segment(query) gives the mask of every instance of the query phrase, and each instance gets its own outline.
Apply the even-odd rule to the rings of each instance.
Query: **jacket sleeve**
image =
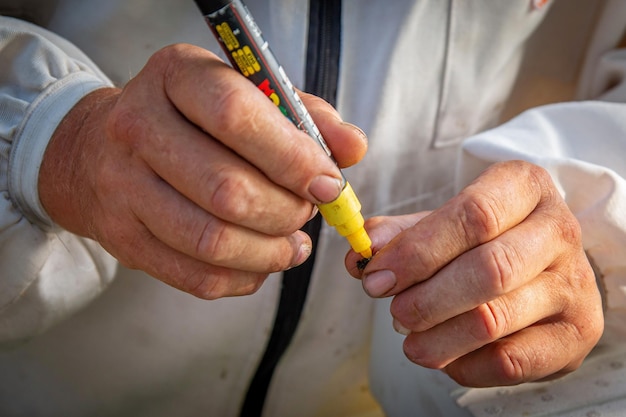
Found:
[[[0,346],[16,343],[35,335],[79,309],[100,293],[113,278],[117,265],[114,259],[93,241],[75,236],[55,226],[46,213],[38,199],[37,182],[40,164],[49,139],[64,116],[80,99],[95,89],[110,86],[110,82],[85,55],[70,43],[43,29],[16,19],[0,16],[0,138]]]

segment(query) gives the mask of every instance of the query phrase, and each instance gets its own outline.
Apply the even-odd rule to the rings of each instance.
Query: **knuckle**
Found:
[[[475,193],[470,196],[464,191],[460,194],[466,197],[462,202],[461,207],[461,223],[464,229],[465,234],[470,242],[484,242],[489,240],[498,234],[501,228],[499,219],[502,211],[498,200],[484,193]]]
[[[184,51],[188,49],[187,45],[179,44],[168,45],[158,50],[152,55],[148,61],[149,66],[155,65],[159,65],[161,63],[165,63],[168,65],[172,65],[177,62],[180,62],[184,55]]]
[[[179,286],[180,289],[185,292],[200,298],[210,300],[221,298],[222,294],[219,287],[219,279],[218,279],[207,274],[204,268],[199,268],[194,270],[187,272],[181,280]]]
[[[119,101],[109,114],[105,125],[105,129],[108,137],[111,141],[124,143],[134,149],[139,143],[141,138],[150,135],[150,125],[142,116],[142,112],[135,107]]]
[[[141,71],[147,74],[163,88],[174,85],[180,77],[180,73],[184,71],[197,60],[197,53],[199,49],[188,44],[178,43],[163,47],[154,53],[148,60],[146,65]],[[205,53],[210,53],[206,51],[201,51]]]
[[[568,214],[559,218],[556,224],[557,229],[558,233],[562,240],[572,245],[577,246],[582,246],[582,229],[580,224],[573,214],[569,211]]]
[[[589,336],[584,339],[592,348],[599,341],[602,336],[604,332],[604,317],[600,309],[594,321],[592,319],[588,325],[584,324],[581,333]]]
[[[495,299],[476,308],[473,312],[475,318],[474,322],[475,326],[470,327],[469,331],[471,336],[477,341],[482,343],[494,341],[507,334],[511,321],[508,309]]]
[[[422,339],[419,334],[413,333],[405,338],[403,345],[403,352],[407,359],[416,364],[426,368],[439,370],[445,368],[446,365],[449,364],[449,360],[432,353],[421,343]]]
[[[231,296],[229,292],[229,285],[225,282],[227,278],[208,273],[202,268],[187,275],[184,280],[182,286],[184,291],[198,298],[209,300],[215,300]]]
[[[217,270],[207,271],[209,267],[200,269],[187,276],[184,282],[184,290],[194,296],[206,300],[215,300],[227,297],[251,295],[258,291],[264,282],[266,275],[260,275],[247,279],[242,277],[237,271],[231,270]]]
[[[408,282],[413,283],[417,283],[418,276],[426,275],[430,276],[443,267],[442,262],[440,258],[440,254],[435,251],[429,250],[425,250],[420,246],[420,242],[412,240],[405,240],[403,246],[397,249],[398,257],[400,259],[411,259],[408,273],[410,276]]]
[[[528,164],[529,167],[527,175],[528,179],[527,183],[529,187],[528,192],[537,191],[540,193],[538,204],[540,206],[542,205],[557,206],[560,212],[565,214],[561,217],[567,217],[568,221],[575,221],[574,217],[567,207],[559,191],[556,187],[550,173],[545,168],[532,164]]]
[[[569,323],[561,323],[565,328],[567,336],[563,343],[571,348],[573,341],[580,352],[588,353],[598,341],[601,337],[604,331],[604,319],[600,309],[595,313],[587,311],[582,315],[573,317]]]
[[[520,171],[525,170],[527,174],[530,183],[535,185],[538,189],[549,190],[553,189],[552,185],[552,178],[549,172],[544,168],[538,165],[533,164],[526,162],[520,161],[521,167]]]
[[[518,348],[512,343],[504,341],[496,344],[494,351],[495,368],[501,370],[502,382],[503,385],[515,385],[520,383],[529,381],[533,369],[545,368],[550,364],[542,362],[546,361],[539,355],[532,357]]]
[[[251,137],[257,136],[262,128],[262,124],[254,123],[257,119],[256,114],[260,110],[257,101],[257,96],[250,93],[245,84],[243,85],[226,80],[215,80],[212,90],[214,93],[214,100],[215,106],[211,109],[215,132],[215,136],[222,140],[230,135],[239,136],[244,132],[247,131]],[[242,109],[245,109],[246,118],[241,117]]]
[[[433,311],[426,303],[419,303],[419,297],[409,297],[404,294],[402,294],[395,297],[391,304],[391,315],[403,323],[407,323],[412,331],[421,332],[429,329],[438,324]]]
[[[206,259],[215,265],[227,265],[230,260],[239,256],[239,246],[233,243],[232,235],[228,224],[215,218],[207,220],[203,226],[197,229],[200,231],[196,239],[195,251],[201,259]]]
[[[207,184],[207,188],[209,191],[209,205],[215,211],[218,216],[239,224],[244,219],[253,215],[256,210],[254,203],[260,196],[256,188],[251,186],[250,181],[247,177],[242,175],[234,169],[226,166],[211,173],[209,178],[202,182]]]
[[[494,241],[489,244],[482,247],[477,258],[484,273],[485,279],[478,282],[482,292],[487,296],[498,296],[506,293],[515,285],[514,281],[518,273],[519,257],[514,248],[508,246],[498,241]]]

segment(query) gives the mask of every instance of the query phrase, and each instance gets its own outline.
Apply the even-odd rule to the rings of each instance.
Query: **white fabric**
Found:
[[[216,50],[215,42],[192,2],[125,0],[94,1],[59,0],[43,25],[79,46],[108,76],[64,40],[26,24],[0,17],[0,190],[3,194],[0,215],[0,341],[7,348],[0,352],[0,415],[62,416],[234,416],[269,336],[280,289],[279,276],[271,276],[256,295],[206,302],[175,291],[140,272],[120,268],[94,243],[43,225],[47,221],[36,196],[37,168],[48,137],[72,103],[99,85],[122,84],[139,71],[149,56],[168,43],[187,42]],[[551,7],[533,8],[532,0],[490,1],[344,0],[342,60],[338,106],[343,118],[364,128],[371,142],[365,161],[345,172],[363,203],[364,215],[405,213],[437,207],[454,193],[458,145],[466,137],[497,125],[502,111],[506,118],[529,106],[571,99],[577,86],[580,64],[586,62],[581,84],[598,86],[580,93],[582,98],[622,101],[621,85],[606,93],[624,66],[622,53],[610,50],[620,32],[608,24],[606,32],[593,24],[608,19],[618,25],[624,1],[562,0]],[[416,367],[402,355],[402,337],[392,331],[387,300],[373,302],[344,270],[343,259],[348,244],[332,230],[323,228],[314,276],[298,332],[273,377],[264,416],[380,416],[369,388],[388,415],[466,416],[500,404],[493,392],[457,403],[457,397],[467,392],[440,373]],[[524,157],[547,165],[584,225],[586,249],[597,263],[607,285],[608,321],[615,337],[604,340],[608,347],[621,346],[619,323],[624,322],[622,238],[623,166],[624,111],[621,104],[581,103],[544,107],[466,142],[458,183],[469,181],[486,164],[499,158]],[[306,29],[306,3],[293,0],[250,0],[246,2],[293,82],[302,88]],[[36,9],[47,1],[0,1],[0,10]],[[594,187],[577,188],[572,180],[593,181]],[[37,47],[16,48],[15,38]],[[564,407],[578,406],[565,398],[558,400]],[[32,60],[33,53],[43,54],[46,60]],[[575,374],[584,379],[588,367]],[[30,338],[23,346],[10,346]]]
[[[626,396],[623,389],[626,384],[626,353],[623,347],[616,349],[599,349],[591,354],[578,372],[566,376],[558,381],[530,384],[517,387],[503,387],[471,390],[461,396],[457,401],[462,405],[469,408],[476,417],[504,416],[509,417],[541,417],[545,416],[558,417],[622,417],[626,408]]]

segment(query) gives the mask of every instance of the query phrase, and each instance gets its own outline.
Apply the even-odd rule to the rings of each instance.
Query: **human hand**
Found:
[[[85,97],[66,117],[57,130],[45,154],[40,173],[39,190],[42,203],[54,221],[74,233],[94,239],[126,266],[143,270],[168,284],[202,298],[212,299],[224,296],[249,294],[256,291],[270,272],[283,270],[302,263],[311,252],[310,238],[298,229],[313,215],[314,203],[332,201],[340,193],[340,174],[338,168],[317,143],[291,123],[260,90],[210,52],[188,45],[175,45],[157,52],[138,75],[123,89],[101,89]],[[355,127],[341,122],[336,112],[322,100],[303,93],[303,98],[341,167],[359,161],[366,149],[364,135]]]
[[[428,368],[441,369],[462,385],[478,387],[508,385],[557,377],[576,369],[600,338],[603,330],[602,305],[594,274],[582,247],[580,226],[559,194],[546,171],[529,163],[514,161],[493,165],[458,195],[432,213],[370,219],[366,224],[375,249],[380,248],[361,274],[355,265],[360,256],[352,252],[346,256],[346,266],[355,277],[362,276],[365,292],[374,297],[395,296],[390,307],[396,330],[407,335],[404,344],[405,355],[412,361]]]

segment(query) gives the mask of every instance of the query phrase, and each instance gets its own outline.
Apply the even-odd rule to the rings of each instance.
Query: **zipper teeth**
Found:
[[[327,20],[330,8],[327,7],[327,3],[321,3],[320,6],[320,20],[319,18],[320,26],[318,36],[318,43],[317,48],[319,55],[317,65],[317,79],[313,80],[317,85],[315,85],[315,93],[324,96],[329,96],[329,86],[331,75],[327,69],[329,69],[329,57],[331,45],[330,40],[333,34],[329,33],[332,28]]]
[[[311,0],[310,8],[313,13],[312,18],[317,18],[317,25],[309,31],[309,36],[315,36],[315,40],[310,39],[308,44],[314,47],[308,51],[307,60],[306,85],[306,91],[317,95],[323,98],[331,104],[335,106],[337,88],[341,42],[341,1],[321,1]]]

